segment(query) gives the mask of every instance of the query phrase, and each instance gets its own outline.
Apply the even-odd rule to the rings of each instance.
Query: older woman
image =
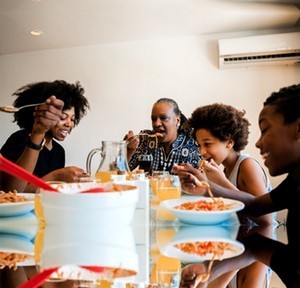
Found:
[[[177,104],[173,99],[167,98],[162,98],[155,102],[152,108],[151,118],[152,122],[152,130],[142,130],[139,135],[135,135],[132,130],[123,138],[128,141],[128,154],[129,166],[132,171],[134,169],[140,164],[138,159],[140,155],[153,155],[152,171],[168,171],[173,174],[172,168],[174,164],[188,163],[197,168],[199,162],[202,158],[199,153],[199,147],[195,140],[190,136],[190,130],[184,129],[184,124],[187,119],[181,112]]]

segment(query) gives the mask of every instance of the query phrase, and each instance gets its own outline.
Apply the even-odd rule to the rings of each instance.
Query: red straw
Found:
[[[59,192],[58,191],[58,190],[50,185],[48,183],[34,175],[20,166],[16,164],[5,158],[0,154],[0,170],[1,170],[11,175],[21,179],[35,186],[46,190]]]
[[[58,267],[54,267],[56,268],[50,268],[43,271],[36,275],[32,278],[26,282],[17,287],[19,288],[37,288],[41,285],[50,277],[52,273],[56,272],[58,269]],[[89,270],[93,272],[100,273],[104,271],[104,269],[103,267],[95,266],[82,266],[82,268]]]
[[[36,275],[32,278],[26,282],[17,287],[19,288],[37,288],[45,282],[51,275],[53,273],[58,270],[58,267],[54,268],[50,268],[43,271]]]

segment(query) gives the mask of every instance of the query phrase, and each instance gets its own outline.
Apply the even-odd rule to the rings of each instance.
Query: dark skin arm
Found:
[[[255,196],[245,192],[233,189],[229,189],[218,185],[208,180],[198,169],[194,168],[189,164],[183,164],[179,165],[174,165],[173,169],[178,175],[180,179],[183,190],[191,194],[208,196],[207,191],[204,186],[200,187],[202,180],[208,183],[214,196],[233,199],[243,202],[245,205],[244,212],[245,212],[255,217],[257,217],[276,211],[275,207],[270,197],[269,193],[264,194],[260,196]]]
[[[56,126],[59,122],[59,121],[65,117],[62,112],[63,107],[64,103],[60,100],[55,97],[56,96],[51,96],[46,100],[45,104],[36,107],[36,109],[33,115],[34,119],[34,124],[31,133],[31,142],[38,145],[42,142],[45,137],[47,131]],[[26,147],[23,152],[19,159],[17,160],[16,164],[31,172],[33,172],[37,162],[39,154],[39,151]],[[27,185],[24,181],[9,175],[5,174],[6,177],[2,176],[3,184],[3,188],[7,191],[11,191],[15,189],[19,192],[23,192]]]

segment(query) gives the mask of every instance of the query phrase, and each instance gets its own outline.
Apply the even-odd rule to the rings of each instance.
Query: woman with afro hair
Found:
[[[89,104],[87,99],[84,95],[84,90],[80,83],[70,84],[63,80],[58,80],[51,82],[39,82],[26,85],[18,89],[13,95],[17,97],[13,104],[16,107],[37,103],[46,103],[47,99],[53,97],[60,100],[64,103],[62,110],[63,117],[54,125],[50,125],[45,119],[50,119],[54,116],[48,105],[44,104],[39,106],[22,109],[14,113],[14,122],[21,128],[9,137],[1,149],[1,154],[5,157],[37,176],[42,178],[47,181],[52,181],[75,182],[86,173],[84,170],[76,166],[65,167],[65,153],[64,148],[56,141],[64,141],[67,136],[86,114]],[[36,188],[14,177],[4,174],[2,177],[2,188],[7,191],[15,189],[19,192],[35,192]]]

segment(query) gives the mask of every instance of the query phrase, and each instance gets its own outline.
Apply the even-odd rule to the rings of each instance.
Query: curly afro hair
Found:
[[[205,129],[209,131],[215,137],[222,141],[230,140],[234,140],[234,144],[233,149],[238,152],[244,149],[248,143],[249,130],[250,122],[244,117],[245,111],[240,111],[232,106],[220,103],[216,103],[210,105],[199,107],[195,109],[188,120],[188,123],[192,130],[192,135],[194,139],[195,137],[196,131],[200,129]]]
[[[64,104],[63,111],[74,107],[75,111],[75,127],[79,123],[83,116],[86,115],[87,111],[90,107],[87,99],[84,95],[84,89],[78,81],[74,84],[70,84],[63,80],[58,80],[51,82],[43,82],[31,83],[24,86],[18,89],[13,95],[18,97],[13,104],[16,108],[24,105],[36,103],[40,103],[46,101],[50,96],[55,95],[57,99],[63,100]],[[34,119],[33,114],[35,110],[35,107],[31,107],[29,108],[23,109],[15,113],[13,122],[16,122],[20,128],[32,129],[34,123]]]

